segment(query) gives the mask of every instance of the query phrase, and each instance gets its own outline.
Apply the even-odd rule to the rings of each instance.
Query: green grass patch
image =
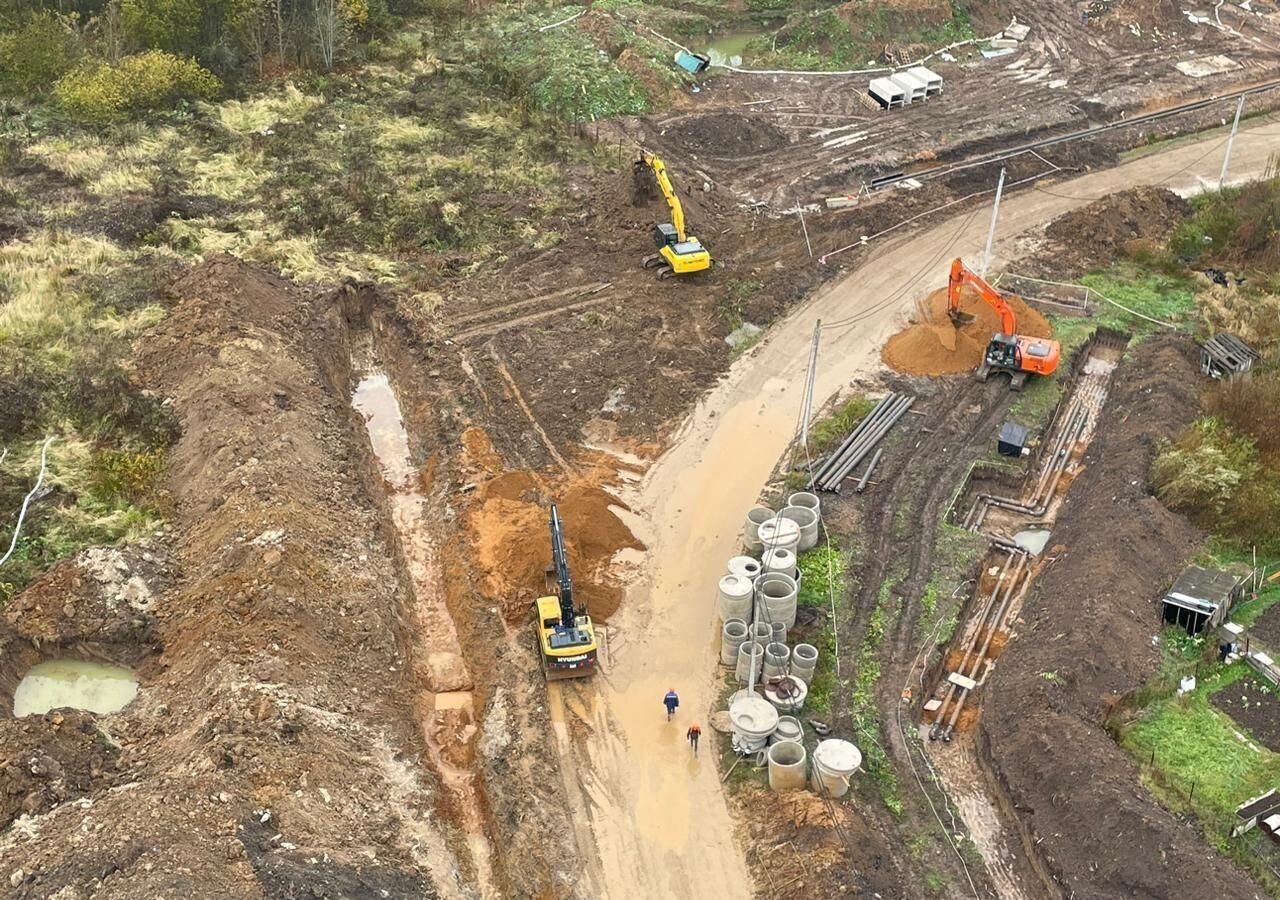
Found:
[[[845,400],[830,414],[814,423],[810,430],[810,453],[821,454],[835,448],[874,408],[876,402],[862,396],[854,396]]]
[[[798,556],[798,566],[802,574],[798,605],[831,611],[833,596],[837,614],[843,606],[846,591],[849,560],[847,554],[835,545],[822,544]],[[814,642],[819,652],[818,664],[808,690],[806,709],[813,717],[825,720],[829,719],[837,683],[835,668],[837,653],[836,621],[828,614],[824,620],[824,627]]]
[[[1108,268],[1089,273],[1082,278],[1082,283],[1137,313],[1187,329],[1193,327],[1196,320],[1195,285],[1189,278],[1153,269],[1132,261],[1121,261]],[[1088,320],[1090,328],[1107,327],[1128,331],[1139,337],[1154,332],[1160,327],[1103,300],[1095,316]]]
[[[881,584],[879,602],[869,619],[857,660],[855,677],[850,699],[850,714],[857,743],[863,754],[865,770],[884,804],[896,816],[901,816],[904,810],[895,771],[884,749],[882,741],[882,727],[875,695],[875,690],[880,677],[879,648],[885,634],[901,611],[896,597],[892,591],[894,578],[888,578]]]

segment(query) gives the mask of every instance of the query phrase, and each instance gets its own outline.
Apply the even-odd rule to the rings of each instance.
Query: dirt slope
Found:
[[[1159,623],[1155,600],[1172,582],[1202,537],[1194,528],[1149,495],[1146,472],[1158,441],[1175,433],[1197,414],[1198,355],[1191,341],[1165,337],[1132,348],[1113,379],[1114,389],[1080,475],[1055,529],[1051,543],[1065,547],[1041,577],[1023,609],[1017,636],[1002,656],[981,723],[979,739],[985,757],[1038,846],[1039,853],[1066,896],[1098,898],[1195,896],[1250,899],[1256,891],[1248,879],[1206,847],[1200,835],[1157,803],[1141,784],[1136,766],[1100,726],[1110,701],[1154,674],[1159,660],[1150,640]]]

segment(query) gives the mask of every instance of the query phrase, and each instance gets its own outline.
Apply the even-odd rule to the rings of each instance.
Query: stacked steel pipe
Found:
[[[882,399],[876,406],[851,432],[834,452],[830,454],[815,472],[809,484],[811,489],[838,493],[842,482],[876,446],[914,402],[914,397],[894,392]],[[874,461],[862,478],[863,488],[874,464]]]

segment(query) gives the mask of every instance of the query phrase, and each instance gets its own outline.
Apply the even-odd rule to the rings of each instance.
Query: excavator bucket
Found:
[[[972,314],[967,313],[957,310],[947,312],[953,325],[957,328],[962,327],[974,321],[976,317]]]

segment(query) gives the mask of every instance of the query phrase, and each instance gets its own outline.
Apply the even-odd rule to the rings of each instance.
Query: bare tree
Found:
[[[334,66],[337,51],[345,24],[338,0],[312,0],[315,37],[322,64],[326,71],[331,71]]]

